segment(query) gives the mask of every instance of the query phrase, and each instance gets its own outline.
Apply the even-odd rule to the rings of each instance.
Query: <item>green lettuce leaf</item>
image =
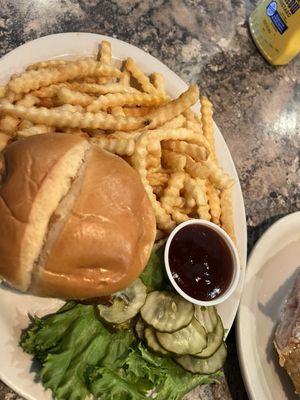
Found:
[[[84,375],[87,365],[95,365],[106,355],[106,351],[111,339],[111,335],[103,326],[96,316],[94,307],[78,304],[74,306],[69,304],[57,313],[51,315],[44,319],[35,319],[33,325],[24,335],[20,343],[23,349],[39,358],[42,362],[42,367],[40,373],[41,380],[45,388],[50,388],[58,399],[84,399],[89,393],[85,380]]]
[[[135,349],[130,352],[121,367],[116,368],[112,365],[103,367],[95,367],[88,376],[90,390],[95,397],[99,397],[104,400],[136,400],[154,398],[158,400],[178,400],[195,387],[200,384],[213,382],[217,378],[218,374],[211,376],[192,374],[185,371],[171,359],[162,358],[149,352],[143,345],[139,344]]]
[[[155,251],[152,251],[151,255],[145,268],[140,277],[149,290],[157,290],[161,289],[164,285],[164,266],[162,261]]]
[[[41,362],[40,378],[44,387],[52,390],[56,400],[84,400],[92,394],[102,400],[142,400],[154,398],[158,400],[179,400],[185,394],[199,384],[212,382],[218,375],[210,376],[204,376],[190,373],[185,371],[171,359],[160,357],[151,353],[141,344],[137,344],[132,330],[123,330],[111,333],[99,320],[95,306],[69,302],[56,313],[41,319],[35,318],[27,331],[23,333],[20,344],[25,351],[38,358]]]

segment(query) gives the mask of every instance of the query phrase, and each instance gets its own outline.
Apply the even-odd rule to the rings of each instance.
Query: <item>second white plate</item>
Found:
[[[237,324],[237,336],[240,364],[248,394],[251,400],[293,400],[298,398],[294,393],[292,385],[285,370],[279,366],[278,357],[273,344],[275,330],[280,318],[280,309],[285,298],[288,294],[295,279],[296,272],[300,264],[300,212],[296,212],[281,219],[271,226],[258,241],[249,258],[244,289],[239,310]]]

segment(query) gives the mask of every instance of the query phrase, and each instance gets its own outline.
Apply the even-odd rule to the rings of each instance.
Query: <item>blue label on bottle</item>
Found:
[[[277,5],[276,1],[271,1],[266,8],[266,11],[267,15],[271,20],[274,26],[278,31],[281,34],[283,34],[288,28],[281,16],[278,12],[277,9]]]

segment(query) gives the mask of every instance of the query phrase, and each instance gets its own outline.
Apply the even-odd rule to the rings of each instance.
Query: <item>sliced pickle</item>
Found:
[[[171,355],[171,353],[164,349],[159,343],[156,336],[154,329],[150,327],[147,327],[144,332],[144,336],[147,344],[150,349],[151,350],[152,350],[156,353],[162,356],[166,356]]]
[[[164,291],[153,291],[147,295],[145,303],[140,311],[143,320],[149,325],[161,332],[174,332],[188,325],[192,320],[194,312],[194,306],[175,293]]]
[[[216,372],[222,368],[225,362],[227,354],[227,350],[224,342],[215,353],[211,357],[207,358],[199,358],[188,355],[176,358],[176,362],[180,365],[186,370],[193,373],[206,374],[212,374]]]
[[[207,335],[207,347],[200,353],[198,353],[194,356],[201,358],[207,358],[213,355],[223,343],[224,333],[224,329],[222,321],[220,317],[221,316],[217,316],[217,324],[215,330]]]
[[[101,317],[106,321],[113,324],[120,324],[133,318],[139,311],[145,302],[147,294],[146,293],[146,287],[139,278],[130,285],[130,286],[122,291],[116,293],[112,295],[113,300],[113,304],[109,307],[104,305],[98,305],[99,312]]]
[[[178,355],[192,354],[193,355],[199,353],[206,347],[207,341],[207,337],[205,329],[201,325],[194,317],[191,322],[188,326],[177,331],[172,333],[168,333],[156,332],[157,338],[161,346],[162,346],[167,350]]]
[[[214,331],[217,325],[218,321],[218,315],[215,307],[195,306],[195,311],[194,316],[198,321],[206,330],[207,333],[210,333]]]

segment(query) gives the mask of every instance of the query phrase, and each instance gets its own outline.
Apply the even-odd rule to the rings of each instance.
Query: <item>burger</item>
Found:
[[[136,171],[124,160],[91,144],[84,137],[60,133],[33,136],[10,144],[3,152],[1,161],[0,208],[0,276],[12,286],[24,292],[30,292],[37,295],[67,299],[83,299],[108,295],[129,286],[140,274],[147,263],[155,238],[156,224],[153,210],[143,186]]]

